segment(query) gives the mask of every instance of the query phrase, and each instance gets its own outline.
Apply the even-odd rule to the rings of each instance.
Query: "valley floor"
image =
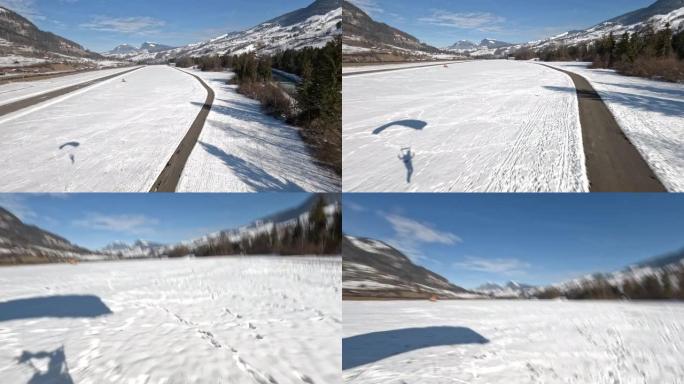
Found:
[[[216,95],[214,103],[198,142],[189,158],[178,187],[179,192],[205,191],[210,192],[252,192],[285,191],[329,192],[340,191],[341,180],[334,172],[317,163],[299,134],[299,129],[263,113],[259,102],[237,93],[237,85],[228,84],[228,80],[234,75],[229,72],[210,72],[190,71],[202,78],[214,91]]]
[[[684,376],[684,363],[681,359],[681,352],[684,348],[684,303],[578,302],[550,301],[515,301],[385,302],[344,302],[343,375],[346,383],[374,384],[379,383],[521,383],[577,383],[613,384],[618,383],[681,383]]]
[[[195,119],[205,100],[207,92],[197,80],[173,68],[165,66],[149,66],[1,117],[0,144],[0,178],[4,181],[0,186],[0,191],[67,192],[148,192]]]
[[[574,62],[547,62],[546,64],[579,74],[587,79],[601,96],[625,134],[641,154],[661,182],[672,192],[684,192],[684,85],[620,75],[613,70],[597,69],[588,69],[588,63]]]
[[[341,283],[341,258],[294,257],[290,258],[262,257],[127,261],[0,268],[0,377],[7,383],[37,382],[114,383],[334,383],[339,382],[341,319],[340,297]]]
[[[588,190],[577,98],[572,92],[558,92],[556,88],[574,88],[569,76],[552,69],[526,62],[496,61],[470,61],[441,66],[348,76],[344,78],[343,135],[343,190],[351,192],[374,192],[378,191],[419,192],[579,192]]]

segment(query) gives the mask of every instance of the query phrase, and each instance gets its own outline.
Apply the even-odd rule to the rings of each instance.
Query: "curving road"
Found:
[[[176,68],[176,69],[197,79],[208,92],[206,100],[200,112],[187,133],[159,176],[155,182],[150,192],[176,192],[179,181],[188,159],[200,136],[209,113],[212,107],[215,96],[213,89],[206,84],[200,77],[181,70]]]
[[[661,183],[638,151],[629,140],[600,96],[592,86],[587,79],[575,73],[544,64],[539,64],[544,66],[567,74],[574,82],[577,92],[587,170],[591,192],[667,192],[666,188]]]

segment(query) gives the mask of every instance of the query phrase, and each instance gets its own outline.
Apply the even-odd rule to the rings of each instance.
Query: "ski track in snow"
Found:
[[[569,77],[556,71],[529,63],[504,61],[476,61],[451,64],[447,69],[440,66],[347,77],[344,82],[343,129],[343,190],[350,192],[584,192],[589,188],[587,178],[576,94],[559,92],[546,87],[575,87]],[[414,154],[412,181],[407,183],[407,167],[399,158],[400,150],[409,146]],[[396,122],[377,134],[373,132]]]
[[[485,344],[460,344],[420,348],[421,340],[405,340],[407,352],[347,369],[342,373],[347,384],[407,383],[456,383],[483,384],[496,383],[633,384],[683,383],[684,363],[680,357],[684,346],[684,304],[678,303],[495,301],[456,301],[452,302],[343,302],[344,338],[376,332],[418,327],[465,327],[487,339]],[[360,352],[372,355],[394,341],[388,338],[386,343],[376,339],[376,343]],[[350,350],[345,346],[345,359]]]
[[[8,115],[0,117],[0,151],[3,155],[0,161],[0,191],[63,192],[148,192],[150,188],[197,116],[206,96],[206,91],[196,79],[167,66],[151,66],[114,78]]]
[[[57,351],[63,347],[65,363],[55,365],[78,383],[249,383],[272,384],[301,383],[339,383],[341,358],[341,311],[339,300],[341,285],[341,258],[294,257],[290,258],[248,257],[200,259],[127,261],[66,265],[11,267],[0,269],[0,304],[10,300],[59,295],[96,295],[111,310],[112,314],[90,318],[37,318],[0,321],[0,377],[7,383],[27,382],[37,372],[27,363],[19,363],[18,358],[25,351],[32,353]],[[51,378],[47,358],[33,358],[30,362],[44,378]]]
[[[204,191],[211,192],[257,192],[280,191],[335,192],[340,190],[340,178],[328,169],[317,165],[299,134],[298,129],[263,113],[259,102],[255,101],[237,93],[235,85],[226,84],[233,74],[228,72],[208,72],[192,71],[202,78],[216,93],[215,101],[198,142],[189,158],[178,186],[178,192]]]
[[[568,62],[550,62],[543,63],[576,73],[586,78],[600,95],[629,139],[641,154],[662,183],[670,192],[684,192],[684,85],[621,75],[612,70],[596,69],[588,69],[588,63]]]

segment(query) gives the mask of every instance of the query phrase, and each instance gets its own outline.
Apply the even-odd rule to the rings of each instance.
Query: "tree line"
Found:
[[[181,257],[192,254],[198,257],[242,255],[340,255],[341,251],[342,216],[339,210],[334,213],[330,219],[325,212],[325,201],[322,197],[317,202],[309,213],[308,220],[298,220],[296,224],[279,228],[275,226],[268,232],[262,233],[252,237],[246,236],[239,241],[233,241],[226,236],[210,240],[207,244],[196,247],[192,247],[185,245],[178,246],[169,251],[167,257]]]
[[[652,24],[632,33],[626,32],[618,37],[611,33],[596,41],[574,45],[563,45],[545,48],[538,52],[534,52],[528,48],[521,49],[514,54],[517,59],[530,59],[537,57],[545,61],[572,61],[576,60],[593,62],[592,68],[610,68],[626,75],[660,79],[675,82],[684,80],[684,30],[674,33],[671,27],[668,23],[664,29],[656,30]]]
[[[185,57],[176,59],[175,64],[179,67],[187,67],[196,66],[203,71],[219,71],[230,68],[235,74],[232,82],[238,85],[238,91],[249,97],[260,101],[266,113],[283,119],[302,128],[301,133],[303,138],[312,148],[318,160],[334,169],[340,175],[342,171],[341,158],[342,91],[341,56],[342,41],[340,37],[321,48],[308,47],[300,50],[284,50],[271,56],[246,53],[238,55],[206,56],[197,58]],[[272,73],[273,68],[297,75],[301,80],[296,87],[296,95],[292,98],[273,82]]]
[[[598,274],[590,280],[584,280],[576,287],[564,290],[553,287],[547,288],[535,296],[541,299],[552,299],[562,297],[573,300],[607,300],[620,299],[643,300],[684,300],[684,267],[668,270],[662,274],[650,274],[639,280],[632,278],[625,279],[621,285],[611,284],[605,276]]]

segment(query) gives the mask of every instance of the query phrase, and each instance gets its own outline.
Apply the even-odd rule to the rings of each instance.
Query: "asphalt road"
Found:
[[[625,135],[601,97],[584,77],[572,72],[541,64],[549,68],[565,73],[570,76],[574,83],[577,91],[587,170],[591,192],[667,192],[666,188],[661,183],[638,151]]]
[[[20,110],[46,101],[98,83],[104,81],[141,69],[142,67],[138,67],[130,70],[111,75],[77,84],[50,92],[31,97],[7,104],[3,105],[0,105],[0,117]]]
[[[199,77],[184,71],[178,70],[196,78],[204,87],[208,93],[206,100],[200,112],[191,126],[188,132],[155,182],[150,192],[175,192],[189,157],[199,138],[214,101],[215,95],[214,91]]]

